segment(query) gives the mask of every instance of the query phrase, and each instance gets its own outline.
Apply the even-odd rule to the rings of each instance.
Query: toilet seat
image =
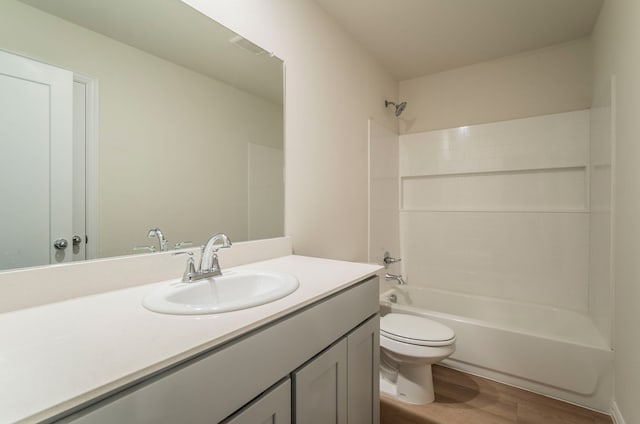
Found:
[[[380,319],[380,335],[399,342],[421,346],[446,346],[455,343],[455,334],[452,329],[444,325],[426,318],[406,314],[396,313],[390,313]]]

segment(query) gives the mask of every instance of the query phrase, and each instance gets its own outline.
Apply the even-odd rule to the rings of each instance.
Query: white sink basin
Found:
[[[144,307],[155,312],[184,315],[211,314],[231,311],[249,308],[271,302],[286,296],[295,291],[300,286],[297,278],[290,274],[266,271],[241,270],[223,272],[221,276],[201,280],[190,283],[172,282],[148,294],[143,300]]]

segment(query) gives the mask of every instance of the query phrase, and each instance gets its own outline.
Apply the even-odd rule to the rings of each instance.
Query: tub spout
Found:
[[[396,280],[398,284],[403,285],[407,284],[406,283],[401,274],[396,274],[398,275],[387,273],[385,275],[385,280]]]

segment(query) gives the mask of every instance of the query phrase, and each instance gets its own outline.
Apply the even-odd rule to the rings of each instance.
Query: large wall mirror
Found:
[[[234,242],[282,236],[284,231],[283,132],[283,61],[177,0],[0,0],[0,270],[79,260],[126,255],[160,250],[157,234],[149,231],[158,227],[167,239],[166,250],[201,244],[214,232],[226,232]]]

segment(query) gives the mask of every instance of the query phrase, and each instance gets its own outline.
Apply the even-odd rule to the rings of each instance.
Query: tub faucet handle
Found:
[[[390,264],[396,263],[401,261],[401,258],[395,258],[391,257],[389,252],[387,251],[384,253],[383,262],[386,269]]]

